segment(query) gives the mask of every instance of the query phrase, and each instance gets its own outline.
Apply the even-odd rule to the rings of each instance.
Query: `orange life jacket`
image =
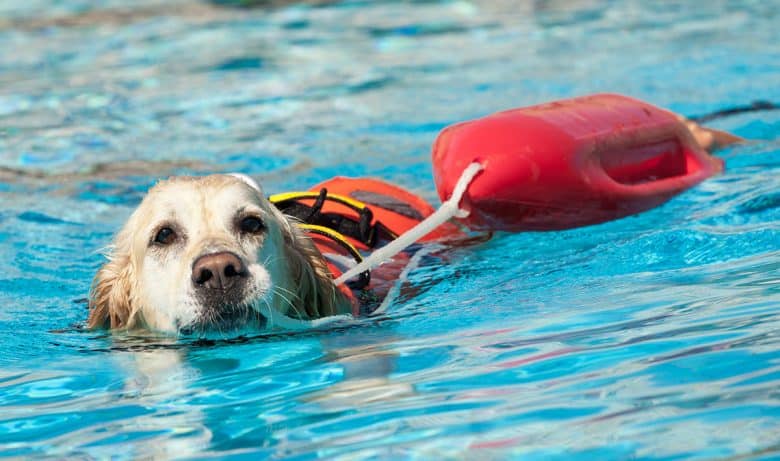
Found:
[[[348,268],[347,260],[361,261],[363,256],[380,247],[407,231],[434,212],[435,208],[422,198],[397,186],[376,179],[336,177],[315,186],[308,191],[274,194],[269,199],[283,212],[298,219],[326,260],[334,279]],[[338,287],[352,302],[354,316],[370,313],[387,294],[408,262],[414,248],[400,254],[370,273],[366,272],[356,279]],[[460,227],[453,223],[447,223],[434,230],[417,242],[422,243],[448,238],[465,236]]]

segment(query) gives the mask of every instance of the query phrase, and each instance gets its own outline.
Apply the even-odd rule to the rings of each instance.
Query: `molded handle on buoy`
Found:
[[[724,162],[711,156],[699,146],[685,126],[670,112],[632,98],[611,94],[598,94],[502,112],[447,127],[438,136],[432,152],[434,177],[439,196],[443,201],[449,199],[460,175],[469,164],[478,160],[484,168],[469,186],[459,206],[470,213],[463,220],[471,229],[517,231],[563,229],[594,224],[627,216],[658,206],[686,189],[721,171]]]

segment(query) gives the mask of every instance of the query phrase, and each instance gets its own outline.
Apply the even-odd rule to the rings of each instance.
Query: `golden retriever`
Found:
[[[108,255],[108,262],[96,273],[90,297],[88,328],[143,329],[171,333],[230,332],[279,324],[281,319],[309,320],[351,312],[351,303],[335,286],[325,261],[310,239],[302,234],[294,223],[270,204],[259,187],[251,179],[238,175],[215,175],[203,177],[175,177],[159,183],[151,189],[116,237]]]

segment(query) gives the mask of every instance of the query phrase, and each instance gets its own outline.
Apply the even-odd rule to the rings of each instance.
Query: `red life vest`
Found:
[[[276,194],[269,198],[281,211],[302,221],[301,227],[307,232],[327,261],[334,280],[349,267],[344,260],[360,261],[362,257],[406,232],[434,212],[435,208],[422,198],[402,188],[376,179],[336,177],[315,186],[308,191]],[[353,301],[353,316],[364,314],[379,303],[387,294],[409,261],[412,250],[400,254],[369,273],[365,273],[357,280],[338,286],[343,294]],[[444,223],[417,242],[422,243],[465,236],[460,227],[453,223]]]

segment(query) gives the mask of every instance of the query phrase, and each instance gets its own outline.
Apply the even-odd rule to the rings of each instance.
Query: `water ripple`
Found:
[[[267,333],[223,339],[171,338],[83,331],[87,292],[105,246],[149,186],[166,175],[237,171],[255,175],[269,192],[305,188],[335,175],[382,176],[436,200],[430,176],[430,144],[441,127],[498,110],[595,91],[628,93],[685,114],[699,114],[759,99],[779,101],[776,10],[769,1],[675,3],[673,7],[645,2],[470,2],[454,1],[274,3],[274,8],[227,8],[216,2],[142,0],[133,4],[35,1],[0,3],[0,40],[10,52],[0,53],[0,436],[0,457],[106,458],[481,459],[769,459],[780,457],[780,338],[779,113],[758,111],[714,122],[753,141],[721,152],[727,171],[649,213],[602,225],[560,232],[499,235],[481,245],[448,249],[425,258],[402,286],[387,315],[321,331]]]

